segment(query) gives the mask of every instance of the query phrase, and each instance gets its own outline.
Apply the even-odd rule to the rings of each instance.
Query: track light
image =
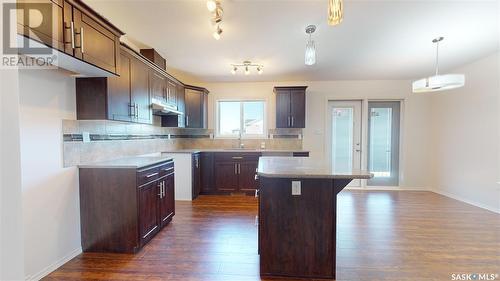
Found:
[[[217,7],[217,3],[216,0],[207,0],[206,6],[207,4],[207,8],[210,12],[214,12],[215,11]]]
[[[258,66],[257,69],[258,74],[261,75],[263,72],[263,68],[262,70],[263,67],[262,66]]]
[[[236,64],[231,64],[231,72],[233,75],[237,74],[238,67],[240,67],[242,68],[245,75],[247,75],[251,74],[250,70],[252,69],[250,68],[255,68],[258,74],[261,75],[263,72],[263,67],[265,67],[261,64],[257,64],[253,63],[250,61],[243,61],[242,63]]]
[[[245,75],[249,75],[250,73],[249,68],[247,65],[245,68],[245,72],[244,73]]]
[[[238,69],[235,65],[231,71],[232,74],[235,75]]]

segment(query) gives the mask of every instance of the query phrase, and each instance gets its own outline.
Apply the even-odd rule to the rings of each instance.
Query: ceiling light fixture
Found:
[[[314,33],[316,29],[316,25],[310,25],[306,27],[306,32],[309,36],[308,40],[306,44],[305,53],[305,64],[308,65],[314,65],[316,62],[316,51],[315,44],[311,37],[313,32]]]
[[[341,23],[343,19],[343,0],[328,0],[329,5],[328,10],[328,24],[333,26]]]
[[[263,68],[264,66],[260,64],[255,64],[250,61],[244,61],[243,63],[239,64],[231,64],[232,67],[231,72],[234,76],[237,73],[238,67],[242,67],[244,69],[244,73],[245,75],[249,75],[251,73],[250,70],[251,68],[255,68],[256,69],[258,74],[261,75],[263,72]]]
[[[213,36],[216,40],[220,40],[223,31],[221,27],[223,11],[220,0],[207,0],[207,9],[212,13],[212,17],[211,21],[213,26],[215,27],[215,31],[213,32]]]
[[[206,6],[207,4],[207,8],[210,12],[214,12],[216,10],[217,6],[217,1],[215,0],[207,0]]]
[[[221,35],[223,31],[219,25],[217,25],[217,27],[213,34],[213,37],[217,40],[219,40],[221,37]]]
[[[439,37],[431,41],[436,45],[436,52],[435,71],[435,75],[412,82],[412,89],[413,93],[417,93],[432,92],[441,91],[445,90],[458,88],[464,86],[465,82],[465,76],[462,74],[451,74],[439,75],[439,44],[445,37]]]

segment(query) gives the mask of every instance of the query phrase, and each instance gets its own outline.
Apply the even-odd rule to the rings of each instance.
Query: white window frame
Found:
[[[231,136],[233,135],[220,135],[220,102],[240,102],[240,131],[243,131],[244,121],[243,102],[263,102],[263,134],[246,134],[242,132],[241,137],[243,139],[258,139],[267,138],[267,101],[264,99],[218,99],[215,103],[215,138],[224,139],[238,139],[240,135]]]

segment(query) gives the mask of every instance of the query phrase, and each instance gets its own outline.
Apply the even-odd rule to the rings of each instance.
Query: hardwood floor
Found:
[[[337,262],[337,280],[451,280],[451,274],[474,273],[500,274],[500,215],[430,192],[396,191],[345,191],[339,193],[338,204]],[[257,228],[254,221],[257,210],[257,201],[254,197],[200,196],[194,202],[176,202],[176,214],[172,222],[136,255],[84,253],[76,257],[45,278],[45,280],[231,280],[237,281],[259,280],[259,257],[257,253]]]

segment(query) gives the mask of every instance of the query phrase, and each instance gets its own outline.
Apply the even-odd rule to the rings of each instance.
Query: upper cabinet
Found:
[[[208,90],[204,88],[185,85],[185,128],[207,128],[208,114]]]
[[[305,110],[306,102],[305,95],[307,86],[299,86],[297,87],[275,87],[274,91],[276,95],[276,128],[305,128]]]
[[[112,74],[118,74],[120,64],[119,61],[119,37],[124,34],[117,28],[90,8],[80,0],[44,0],[35,2],[23,1],[16,1],[20,10],[28,10],[32,9],[41,11],[41,24],[36,27],[30,27],[28,22],[32,17],[18,17],[17,29],[19,34],[59,51],[63,54],[69,55],[74,62],[68,64],[66,58],[58,57],[59,66],[74,71],[82,68],[76,65],[80,60],[104,70]]]
[[[150,95],[149,70],[146,64],[144,64],[140,57],[126,47],[122,47],[120,53],[120,69],[119,76],[104,78],[76,78],[76,85],[77,113],[77,119],[82,120],[105,120],[103,119],[151,124],[152,122],[151,99]]]
[[[156,65],[163,70],[166,70],[166,60],[155,50],[151,48],[147,49],[140,49],[140,54]]]

